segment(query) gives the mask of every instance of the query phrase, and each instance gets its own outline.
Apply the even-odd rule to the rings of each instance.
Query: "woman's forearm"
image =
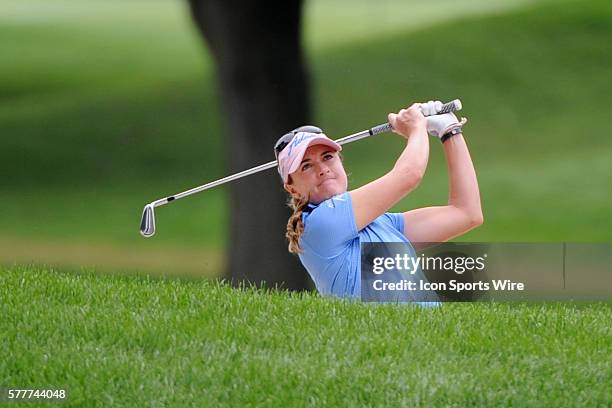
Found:
[[[444,151],[448,166],[449,180],[449,197],[448,204],[463,210],[473,219],[475,223],[482,223],[482,213],[479,189],[475,170],[464,138],[461,133],[451,137],[443,143]]]
[[[400,156],[397,160],[391,172],[398,175],[400,180],[404,181],[408,184],[419,183],[425,172],[427,166],[429,153],[429,138],[425,129],[417,129],[409,136],[406,146]]]
[[[407,110],[402,110],[399,115],[390,115],[390,122],[394,127],[395,131],[408,139],[406,146],[391,171],[379,178],[365,185],[350,192],[356,225],[359,231],[387,211],[407,194],[418,186],[424,174],[428,159],[429,149],[429,142],[422,114],[412,107]]]

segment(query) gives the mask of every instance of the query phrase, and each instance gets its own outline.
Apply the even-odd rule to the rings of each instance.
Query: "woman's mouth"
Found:
[[[324,180],[320,183],[319,183],[318,187],[322,186],[326,183],[335,179],[332,178],[329,178]]]

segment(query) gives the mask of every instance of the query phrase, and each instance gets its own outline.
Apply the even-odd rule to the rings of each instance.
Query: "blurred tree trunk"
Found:
[[[302,0],[284,0],[272,4],[245,0],[190,0],[191,13],[216,62],[225,117],[225,130],[229,136],[225,145],[228,168],[230,174],[273,160],[273,144],[286,131],[310,122],[311,116],[308,76],[301,46],[301,22]],[[310,281],[298,258],[288,253],[284,235],[290,211],[286,206],[287,197],[277,171],[272,169],[234,182],[229,186],[231,203],[230,212],[231,227],[227,277],[236,283],[245,280],[258,284],[264,280],[267,287],[276,285],[294,290],[310,287]]]

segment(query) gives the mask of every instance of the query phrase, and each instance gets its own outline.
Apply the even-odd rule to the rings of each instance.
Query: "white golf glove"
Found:
[[[443,105],[441,101],[429,101],[421,104],[420,107],[422,113],[425,117],[435,115],[439,112]]]
[[[452,129],[458,126],[461,126],[467,122],[467,119],[462,118],[460,122],[454,113],[437,114],[443,105],[441,101],[429,101],[420,105],[421,110],[427,121],[427,131],[432,136],[440,138]]]
[[[427,130],[430,135],[440,138],[452,129],[461,125],[465,122],[462,121],[460,122],[454,113],[447,113],[445,114],[429,116],[427,118]]]

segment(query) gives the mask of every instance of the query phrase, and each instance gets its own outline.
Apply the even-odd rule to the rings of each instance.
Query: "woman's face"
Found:
[[[304,155],[298,170],[290,174],[290,183],[284,185],[285,189],[292,195],[298,195],[302,197],[310,197],[310,202],[317,204],[335,195],[343,193],[347,190],[347,176],[342,163],[339,153],[328,146],[322,145],[315,145],[309,147]]]

